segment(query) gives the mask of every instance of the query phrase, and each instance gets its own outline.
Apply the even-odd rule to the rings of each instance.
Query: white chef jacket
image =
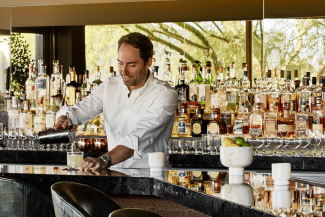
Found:
[[[155,152],[165,152],[165,165],[169,168],[167,144],[170,138],[174,121],[174,117],[178,102],[177,93],[172,89],[168,83],[157,79],[151,72],[144,86],[136,90],[133,90],[129,99],[128,95],[130,92],[124,84],[121,75],[109,77],[101,84],[88,96],[80,102],[71,107],[62,107],[57,114],[57,118],[68,113],[73,124],[81,125],[98,116],[103,113],[105,124],[107,139],[108,151],[112,150],[118,145],[123,145],[134,150],[134,155],[130,158],[111,167],[124,168],[149,168],[148,163],[148,153]]]

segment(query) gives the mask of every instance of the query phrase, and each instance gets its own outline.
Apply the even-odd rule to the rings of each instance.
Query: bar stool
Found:
[[[106,195],[98,190],[93,188],[86,185],[81,184],[72,182],[59,182],[51,185],[52,198],[56,217],[70,216],[79,217],[106,217],[112,212],[121,208],[118,204]]]
[[[108,216],[110,217],[162,217],[162,216],[154,212],[149,211],[141,209],[137,209],[130,208],[126,209],[123,209],[117,210],[113,212]]]
[[[32,217],[37,216],[44,217],[42,216],[51,217],[55,217],[54,209],[49,200],[38,190],[29,184],[19,180],[8,178],[0,177],[0,217],[18,216],[21,217]]]

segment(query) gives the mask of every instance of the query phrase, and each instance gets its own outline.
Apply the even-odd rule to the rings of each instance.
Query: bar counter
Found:
[[[68,181],[86,184],[99,190],[107,194],[132,195],[148,195],[157,196],[180,204],[211,216],[277,216],[267,212],[239,204],[246,203],[239,198],[238,204],[221,198],[221,194],[206,189],[205,193],[177,185],[171,174],[181,172],[188,174],[189,169],[179,170],[166,170],[156,173],[150,173],[150,169],[120,169],[102,170],[95,173],[75,171],[67,171],[65,166],[47,165],[38,165],[36,166],[12,164],[0,164],[0,175],[4,177],[14,178],[22,180],[32,185],[42,192],[50,195],[50,188],[54,183],[62,181]],[[313,186],[325,187],[325,175],[313,172],[292,172],[292,181],[302,183],[306,183]],[[254,174],[269,176],[269,171],[258,171],[246,170],[244,175],[254,176]],[[217,172],[221,175],[227,176],[227,170],[223,169],[217,170],[206,169],[201,171]],[[253,188],[246,184],[241,184],[241,186],[246,186],[253,195],[254,184],[246,180],[245,183],[249,183]],[[221,184],[221,191],[230,182]]]

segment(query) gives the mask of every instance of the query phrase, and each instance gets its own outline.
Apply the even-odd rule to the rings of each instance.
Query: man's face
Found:
[[[123,79],[124,84],[130,89],[131,87],[131,90],[140,88],[141,87],[145,84],[148,76],[148,70],[151,65],[152,61],[151,57],[147,62],[148,63],[144,63],[143,59],[141,59],[139,49],[135,48],[131,45],[123,43],[120,47],[118,51],[118,68],[119,72]]]

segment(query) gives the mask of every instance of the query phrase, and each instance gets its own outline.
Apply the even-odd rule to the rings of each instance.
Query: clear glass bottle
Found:
[[[283,112],[284,108],[290,106],[290,101],[292,100],[296,101],[296,94],[294,90],[292,89],[291,84],[291,74],[289,70],[287,73],[287,80],[285,82],[285,87],[280,94],[280,112]]]
[[[29,67],[29,75],[27,79],[25,84],[26,90],[26,99],[29,100],[35,99],[35,89],[36,91],[35,84],[35,80],[33,64],[30,64]]]
[[[178,101],[179,103],[182,99],[184,94],[185,96],[186,101],[189,101],[189,86],[185,84],[185,75],[181,73],[180,76],[179,80],[179,84],[176,86],[175,87],[176,92],[178,95]]]
[[[277,89],[278,83],[275,81],[276,77],[272,77],[274,78],[271,78],[271,81],[267,95],[268,107],[269,108],[270,108],[270,104],[272,104],[272,103],[276,106],[276,110],[279,111],[280,111],[280,92],[278,88]]]
[[[78,85],[76,81],[75,82],[75,78],[76,72],[71,72],[70,74],[71,82],[67,84],[66,95],[68,97],[69,97],[68,105],[71,106],[73,106],[76,102],[76,92],[78,92]]]
[[[261,103],[255,103],[254,110],[250,115],[249,119],[250,127],[250,134],[252,138],[263,137],[264,123],[264,113],[262,109],[261,108]]]
[[[55,125],[56,121],[56,115],[59,110],[59,109],[55,102],[55,97],[51,97],[50,102],[50,106],[46,112],[46,129],[50,129],[51,128]]]
[[[174,86],[172,79],[172,74],[170,68],[170,63],[166,63],[166,67],[165,69],[163,78],[164,80],[165,81],[170,84],[171,87],[175,87]]]
[[[294,102],[292,99],[290,102],[290,111],[289,109],[289,105],[287,104],[286,103],[283,112],[283,113],[278,119],[278,129],[277,127],[278,136],[281,138],[285,137],[288,138],[294,138],[295,134],[295,114],[294,110],[295,110]]]
[[[98,87],[102,82],[101,77],[100,67],[98,65],[96,68],[96,78],[92,83],[92,90],[95,90],[97,86]],[[71,80],[72,82],[72,79]]]
[[[38,133],[38,132],[46,130],[46,118],[44,110],[43,104],[41,101],[38,106],[37,112],[34,117],[34,132]]]
[[[61,75],[60,73],[60,69],[59,60],[53,60],[53,72],[51,76],[51,91],[50,96],[54,96],[56,95],[58,86],[62,84],[59,84]]]
[[[178,117],[178,124],[177,122],[178,128],[178,136],[181,137],[191,137],[191,127],[189,122],[189,118],[187,114],[187,108],[186,110],[185,108],[181,110],[181,114]]]
[[[35,101],[34,99],[30,101],[30,109],[32,116],[32,126],[34,129],[34,119],[36,112],[36,99]]]
[[[181,112],[182,107],[183,108],[187,109],[189,108],[189,104],[187,100],[186,99],[186,93],[183,93],[186,91],[183,89],[178,90],[181,92],[184,92],[179,94],[181,94],[181,99],[178,103],[178,114],[182,113]],[[189,110],[186,111],[189,112]]]
[[[239,106],[238,114],[234,120],[234,122],[233,133],[238,135],[245,134],[249,134],[249,119],[247,113],[245,112],[245,108],[243,103],[240,103]]]
[[[20,124],[19,124],[21,131],[22,129],[24,133],[28,132],[28,130],[33,128],[33,115],[31,111],[29,109],[29,102],[28,100],[24,100],[23,105],[24,105],[23,109],[20,114],[19,119]]]
[[[277,137],[277,124],[278,114],[275,108],[275,106],[276,105],[272,104],[270,106],[270,111],[264,113],[264,119],[265,129],[264,134],[267,138],[270,137]]]
[[[285,87],[284,71],[285,70],[281,70],[280,73],[280,78],[278,84],[279,90],[282,92]]]
[[[243,76],[241,80],[240,81],[240,86],[241,90],[246,90],[248,91],[250,87],[250,82],[247,76],[248,75],[247,68],[247,64],[245,63],[243,63]]]
[[[299,74],[298,70],[294,70],[294,85],[295,83],[294,87],[295,85],[294,89],[298,89],[300,87],[301,81],[299,79]]]
[[[19,119],[21,111],[18,107],[17,97],[12,96],[14,97],[12,97],[11,107],[8,111],[8,128],[10,132],[14,132],[18,127],[19,129],[19,123],[20,125]]]
[[[219,86],[218,82],[216,82],[216,86],[215,90],[211,93],[210,100],[210,109],[211,113],[215,108],[219,108],[220,109],[225,106],[226,98],[226,93],[219,88]]]
[[[233,132],[234,121],[235,117],[235,113],[234,111],[228,104],[230,96],[230,94],[228,91],[226,94],[225,106],[221,108],[221,118],[225,123],[227,128],[227,132],[228,134],[232,134]]]
[[[308,138],[309,136],[309,115],[307,112],[306,106],[305,102],[302,102],[300,112],[297,112],[295,117],[296,131],[295,133],[297,138]]]
[[[40,69],[41,69],[37,78],[36,92],[37,96],[36,95],[37,99],[43,100],[42,101],[45,105],[49,99],[49,89],[50,91],[49,82],[49,77],[46,73],[46,66],[44,65],[42,65]]]
[[[303,84],[301,88],[299,88],[297,93],[298,97],[298,111],[301,111],[302,104],[305,104],[307,112],[310,113],[311,113],[311,99],[313,91],[312,90],[309,85],[309,80],[306,76],[304,79],[303,77]]]
[[[324,118],[324,111],[321,105],[321,97],[318,96],[316,99],[316,105],[313,110],[312,115],[313,113],[313,118],[312,131],[313,135],[319,137],[324,135],[324,123],[325,125]]]
[[[197,69],[195,65],[193,65],[192,70],[192,79],[189,86],[189,108],[191,113],[195,111],[194,110],[195,106],[199,104],[198,101],[198,90],[197,81],[196,77]]]

